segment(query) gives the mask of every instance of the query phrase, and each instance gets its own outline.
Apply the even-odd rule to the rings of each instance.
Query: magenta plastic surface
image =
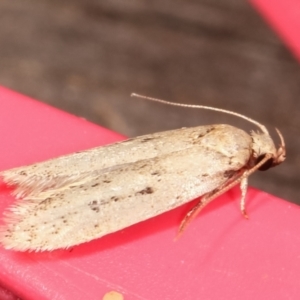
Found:
[[[300,1],[298,0],[249,0],[254,6],[263,16],[266,20],[274,29],[290,49],[296,58],[300,61]]]
[[[113,290],[123,293],[125,300],[138,300],[228,299],[299,299],[300,289],[299,281],[300,273],[300,207],[262,192],[250,188],[248,195],[248,212],[251,220],[245,220],[241,215],[239,209],[240,191],[237,187],[217,199],[200,214],[178,241],[174,240],[180,221],[191,206],[193,202],[174,210],[100,239],[66,250],[38,253],[20,253],[0,248],[0,284],[13,291],[24,299],[92,299],[101,299],[106,292]],[[0,87],[0,123],[1,151],[0,170],[40,161],[60,155],[120,140],[121,136],[83,120],[6,89]],[[3,184],[0,187],[0,213],[15,200]]]

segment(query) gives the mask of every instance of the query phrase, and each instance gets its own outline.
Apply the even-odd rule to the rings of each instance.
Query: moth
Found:
[[[204,207],[217,197],[239,183],[241,188],[240,208],[243,215],[247,217],[245,206],[248,178],[255,170],[266,170],[283,162],[286,154],[284,139],[281,133],[277,130],[281,143],[277,150],[265,126],[243,115],[229,111],[206,106],[180,104],[133,94],[134,96],[171,105],[212,110],[230,114],[244,119],[256,125],[260,129],[249,134],[242,130],[233,126],[220,124],[185,128],[145,135],[109,145],[67,155],[31,165],[0,172],[0,178],[9,186],[14,186],[13,194],[17,199],[5,214],[5,224],[0,229],[0,242],[6,249],[40,251],[71,247],[103,236],[165,212],[201,196],[201,200],[186,215],[179,227],[179,235]]]

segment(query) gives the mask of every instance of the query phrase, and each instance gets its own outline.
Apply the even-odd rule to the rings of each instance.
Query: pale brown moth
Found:
[[[229,111],[205,106],[179,104],[133,94],[134,96],[167,104],[185,107],[213,110],[237,116],[255,124],[260,130],[249,134],[242,130],[229,125],[211,125],[180,129],[145,135],[113,144],[63,156],[31,165],[0,172],[0,176],[7,185],[14,186],[14,194],[18,200],[8,211],[5,218],[6,225],[0,228],[0,242],[6,249],[39,251],[66,248],[98,238],[172,209],[201,196],[199,203],[186,215],[179,228],[179,235],[194,217],[210,202],[234,186],[240,183],[241,191],[240,209],[243,215],[247,216],[245,206],[248,178],[255,170],[265,170],[283,162],[286,154],[284,140],[281,133],[277,130],[281,143],[277,150],[265,126],[243,115]]]

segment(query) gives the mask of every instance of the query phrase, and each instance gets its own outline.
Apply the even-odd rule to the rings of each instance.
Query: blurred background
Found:
[[[300,170],[299,139],[300,125],[298,99],[300,92],[300,66],[276,35],[247,1],[229,0],[189,0],[181,1],[111,0],[107,1],[87,0],[1,0],[0,5],[0,84],[128,136],[132,136],[188,126],[222,123],[228,123],[247,130],[255,127],[234,117],[211,112],[170,107],[129,97],[133,92],[177,102],[215,106],[239,112],[259,121],[268,127],[277,143],[274,126],[282,131],[287,143],[287,162],[267,172],[257,172],[250,180],[250,185],[291,201],[300,203],[298,197]]]

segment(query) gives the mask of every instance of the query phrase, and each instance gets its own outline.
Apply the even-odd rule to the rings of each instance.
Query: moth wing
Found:
[[[7,215],[7,226],[1,229],[1,243],[7,248],[12,248],[18,250],[50,250],[70,247],[102,236],[129,226],[167,211],[215,189],[224,183],[229,179],[228,157],[221,152],[194,145],[194,147],[155,158],[142,160],[137,162],[119,165],[106,172],[97,173],[97,172],[90,173],[80,181],[62,188],[45,192],[19,200]],[[236,163],[231,165],[231,174],[240,169],[241,165]],[[243,160],[247,161],[246,155]]]
[[[223,132],[237,132],[241,133],[241,130],[228,125],[212,125],[190,128],[185,128],[146,135],[105,146],[95,148],[63,156],[39,163],[28,166],[16,168],[9,170],[0,172],[0,175],[6,184],[17,186],[13,194],[19,198],[31,195],[36,195],[43,191],[60,188],[81,180],[88,173],[138,161],[144,159],[149,159],[179,151],[193,147],[196,141],[198,143],[204,137],[216,129]]]
[[[252,147],[251,137],[241,130],[227,125],[217,125],[197,128],[191,128],[183,133],[177,130],[174,134],[164,133],[147,145],[153,147],[149,153],[139,144],[148,142],[151,135],[134,139],[133,144],[138,140],[136,147],[131,146],[123,152],[119,149],[121,157],[127,157],[118,160],[115,155],[110,156],[109,151],[105,151],[108,156],[109,164],[98,164],[102,167],[93,166],[88,169],[83,168],[77,173],[72,173],[72,168],[69,162],[74,159],[52,159],[52,163],[46,162],[34,166],[25,167],[27,178],[24,183],[19,177],[21,168],[0,173],[6,182],[15,181],[21,192],[33,186],[33,190],[15,204],[7,214],[7,225],[0,230],[1,236],[0,241],[7,248],[12,248],[18,250],[51,250],[59,248],[65,248],[91,240],[121,229],[169,210],[217,188],[229,180],[232,175],[246,165],[249,159]],[[51,165],[58,166],[58,160],[61,165],[41,191],[37,187],[46,182],[48,167],[53,171]],[[68,182],[64,182],[62,186],[59,181],[68,175],[73,179]],[[63,165],[70,168],[65,174],[62,170]],[[82,157],[83,161],[77,164],[81,166],[86,162]],[[107,148],[113,150],[115,144]],[[122,143],[123,147],[129,141]]]

